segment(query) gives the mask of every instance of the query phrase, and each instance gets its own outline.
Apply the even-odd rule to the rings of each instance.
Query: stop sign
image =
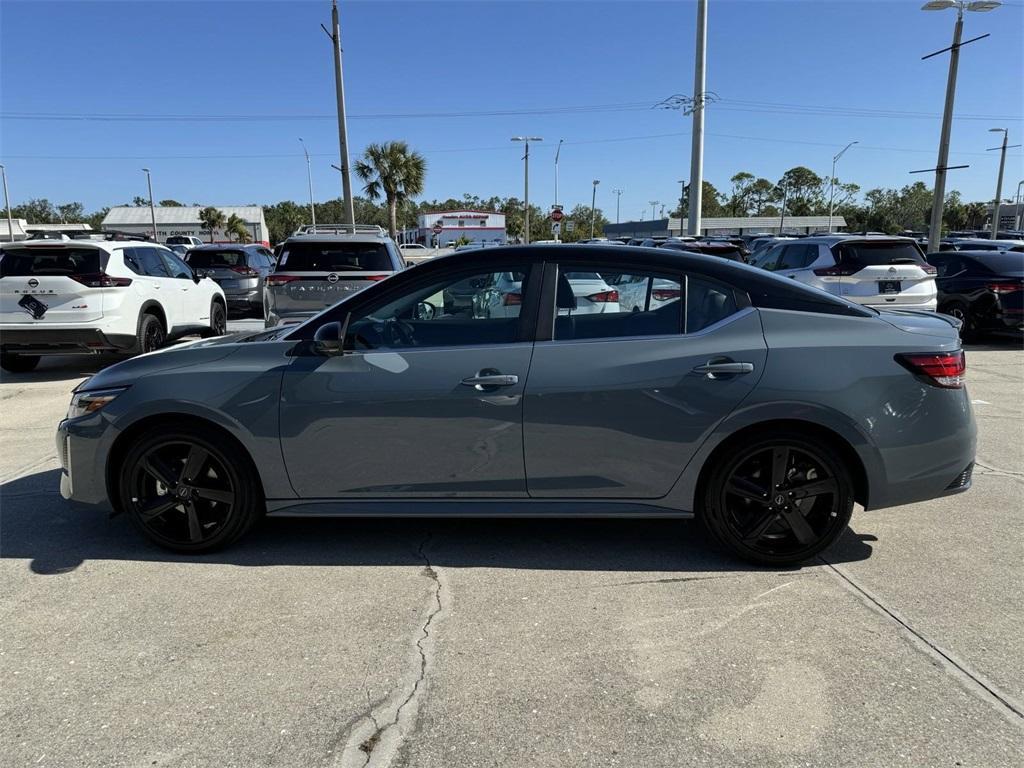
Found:
[[[550,218],[552,222],[560,222],[564,219],[564,214],[562,210],[558,209],[553,209],[550,214]]]
[[[432,230],[435,235],[442,234],[443,228],[440,222],[433,224]]]

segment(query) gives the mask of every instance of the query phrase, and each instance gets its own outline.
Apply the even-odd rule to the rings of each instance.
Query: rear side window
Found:
[[[839,243],[835,248],[838,263],[846,265],[855,265],[863,267],[897,264],[917,264],[924,267],[926,262],[918,246],[911,242],[855,242],[853,243]]]
[[[312,242],[289,242],[284,245],[278,263],[279,271],[341,272],[350,271],[393,271],[395,268],[385,242],[338,242],[334,243]]]
[[[170,276],[157,250],[153,248],[130,248],[124,250],[124,260],[129,269],[137,274],[165,278]]]
[[[996,274],[1002,274],[1021,275],[1024,271],[1024,253],[1016,252],[1003,252],[982,255],[974,257],[974,261],[978,262],[990,271]]]
[[[738,308],[733,289],[721,284],[701,278],[690,276],[687,280],[687,292],[685,333],[695,333],[737,312]]]
[[[187,256],[187,263],[197,269],[207,269],[221,267],[229,268],[246,265],[246,252],[231,250],[216,251],[202,250],[192,250]]]
[[[818,258],[818,249],[817,245],[809,244],[795,244],[783,246],[782,258],[778,266],[778,270],[793,269],[801,269],[813,263]]]
[[[106,266],[108,256],[106,252],[95,248],[10,248],[4,250],[0,259],[0,277],[27,276],[50,276],[94,274],[101,272]]]

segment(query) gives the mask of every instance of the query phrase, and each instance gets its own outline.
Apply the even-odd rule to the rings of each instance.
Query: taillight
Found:
[[[73,275],[68,275],[74,280],[88,287],[123,287],[131,285],[133,281],[129,278],[117,277],[109,276],[102,272],[100,273],[92,273]]]
[[[619,295],[617,290],[611,290],[593,294],[586,297],[590,301],[598,303],[617,303],[619,300]]]
[[[899,354],[895,356],[896,361],[915,374],[925,377],[937,387],[961,389],[965,380],[966,364],[965,353],[961,350],[950,353],[919,354],[917,353]]]
[[[850,276],[859,271],[862,267],[854,265],[847,265],[837,264],[830,267],[814,269],[814,274],[818,276],[830,276],[835,277]]]
[[[266,281],[267,285],[272,286],[279,286],[301,279],[297,276],[284,274],[272,274],[267,276]]]
[[[361,278],[370,281],[381,281],[387,278],[389,275],[371,275],[369,276],[364,276]]]
[[[934,266],[928,263],[920,265],[922,269],[926,274],[933,275],[937,275],[937,268]]]
[[[985,286],[988,290],[998,294],[1015,292],[1022,289],[1022,285],[1017,283],[990,283]]]
[[[522,297],[520,293],[506,293],[503,297],[503,305],[507,306],[516,305],[522,305]]]
[[[652,292],[652,297],[659,301],[665,301],[678,298],[682,295],[680,289],[654,289]]]
[[[249,266],[241,265],[235,266],[229,268],[233,271],[241,275],[248,277],[253,277],[258,276],[258,271]]]

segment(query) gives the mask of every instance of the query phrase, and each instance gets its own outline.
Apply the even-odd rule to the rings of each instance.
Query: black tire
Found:
[[[959,301],[954,301],[941,307],[941,312],[961,321],[962,325],[960,331],[961,339],[966,342],[975,341],[980,335],[969,307],[966,303]]]
[[[737,442],[715,457],[715,465],[703,490],[698,515],[711,537],[727,550],[743,559],[760,565],[783,566],[802,563],[827,548],[842,534],[849,522],[854,502],[854,490],[851,474],[842,457],[830,444],[814,437],[797,433],[762,433]]]
[[[182,553],[197,553],[213,551],[234,542],[248,531],[265,510],[259,476],[247,457],[240,457],[238,447],[230,440],[212,428],[163,426],[146,433],[125,453],[118,476],[118,493],[121,508],[147,538],[163,548]]]
[[[148,312],[141,315],[138,322],[135,349],[135,354],[142,354],[154,351],[161,348],[166,341],[166,330],[160,318]]]
[[[3,352],[0,356],[0,368],[11,373],[25,373],[33,371],[37,366],[40,360],[40,356],[34,355],[25,355]]]
[[[211,305],[210,322],[210,327],[201,334],[202,338],[206,338],[224,335],[227,333],[227,313],[223,304],[219,300],[214,300]]]

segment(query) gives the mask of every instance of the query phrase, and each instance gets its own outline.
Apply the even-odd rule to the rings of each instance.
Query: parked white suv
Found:
[[[780,242],[770,247],[755,258],[752,264],[861,304],[879,307],[914,308],[934,311],[936,307],[936,269],[927,263],[919,246],[910,238],[864,235],[824,235]]]
[[[80,239],[27,241],[0,245],[0,367],[11,372],[33,371],[42,355],[107,352],[146,353],[158,348],[169,339],[189,334],[220,335],[226,332],[226,302],[222,289],[212,280],[198,277],[174,252],[159,244],[142,241]]]

